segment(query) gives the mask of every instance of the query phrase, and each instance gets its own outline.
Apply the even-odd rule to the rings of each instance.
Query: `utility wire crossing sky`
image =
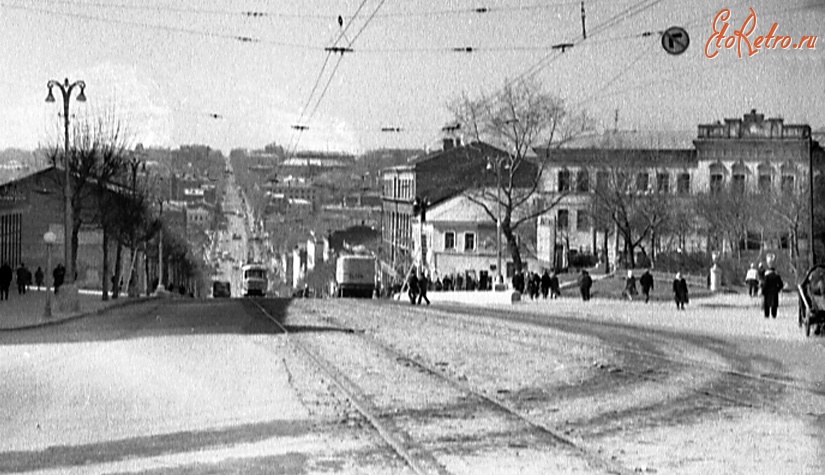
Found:
[[[752,109],[819,129],[825,126],[825,46],[819,41],[814,49],[764,48],[752,57],[724,47],[710,60],[705,48],[714,32],[714,21],[722,8],[730,9],[728,36],[743,26],[753,9],[756,17],[752,38],[774,32],[797,40],[805,36],[822,36],[825,19],[825,2],[818,0],[732,2],[656,0],[529,0],[286,0],[280,1],[0,0],[0,90],[5,98],[0,107],[0,146],[31,149],[56,140],[59,108],[44,102],[48,79],[86,81],[88,103],[71,103],[75,118],[114,112],[125,123],[135,142],[158,147],[200,142],[228,152],[231,148],[259,148],[274,142],[292,151],[308,149],[356,152],[379,147],[422,147],[439,142],[442,127],[452,121],[446,104],[465,93],[472,97],[492,96],[506,84],[533,77],[562,98],[572,112],[584,110],[605,129],[652,131],[695,131],[696,125],[739,116]],[[683,27],[690,36],[690,46],[681,56],[670,55],[662,48],[661,33],[673,25]]]

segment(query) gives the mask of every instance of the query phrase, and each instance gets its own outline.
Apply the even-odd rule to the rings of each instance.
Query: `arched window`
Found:
[[[773,168],[770,164],[764,163],[759,165],[757,169],[758,177],[758,190],[763,193],[768,192],[772,189],[773,185],[773,177],[775,172]]]
[[[749,172],[748,168],[741,161],[733,165],[732,170],[731,186],[731,190],[735,193],[744,194],[746,189],[747,175]]]
[[[796,165],[787,162],[781,166],[781,180],[780,185],[782,193],[794,193],[796,190],[797,172]]]
[[[718,162],[710,165],[710,189],[711,193],[716,193],[720,191],[724,188],[725,181],[725,177],[727,174],[727,170],[725,166]]]

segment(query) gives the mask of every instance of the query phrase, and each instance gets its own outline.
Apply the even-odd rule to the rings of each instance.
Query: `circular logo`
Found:
[[[673,55],[678,55],[684,52],[688,47],[690,42],[688,34],[686,30],[680,27],[669,27],[662,35],[661,39],[662,45],[666,52]]]

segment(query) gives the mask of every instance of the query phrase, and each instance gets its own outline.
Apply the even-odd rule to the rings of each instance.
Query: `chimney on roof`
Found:
[[[450,137],[447,137],[442,139],[443,146],[443,150],[446,151],[451,149],[455,147],[454,139]]]

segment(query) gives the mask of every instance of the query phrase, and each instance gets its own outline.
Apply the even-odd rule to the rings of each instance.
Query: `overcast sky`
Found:
[[[582,42],[581,3],[575,0],[275,0],[265,1],[148,0],[0,0],[0,147],[32,148],[53,141],[61,103],[45,104],[48,79],[85,79],[88,103],[71,102],[72,112],[83,115],[113,111],[129,129],[134,142],[172,147],[199,142],[227,151],[234,147],[259,148],[270,142],[305,149],[360,151],[380,147],[421,147],[439,142],[441,127],[451,119],[445,105],[463,92],[473,95],[493,93],[508,80],[530,71],[573,110],[585,109],[604,127],[613,128],[618,109],[618,128],[649,131],[695,130],[697,124],[740,116],[752,109],[818,128],[825,127],[825,0],[761,1],[585,0],[587,39]],[[796,43],[802,35],[819,35],[815,50],[764,50],[751,57],[738,58],[735,50],[722,49],[714,60],[705,57],[705,45],[711,35],[714,16],[723,8],[731,9],[730,32],[741,27],[752,6],[758,16],[754,36],[765,34],[777,22],[777,34],[791,36]],[[680,25],[690,34],[690,47],[677,57],[663,51],[659,32]],[[325,52],[341,34],[337,16],[341,15],[347,28],[338,44],[355,50],[342,56]],[[577,43],[563,54],[550,49],[553,44]],[[298,142],[293,124],[308,126]],[[450,51],[458,47],[474,47],[473,53]],[[383,127],[400,127],[402,132],[380,132]]]

